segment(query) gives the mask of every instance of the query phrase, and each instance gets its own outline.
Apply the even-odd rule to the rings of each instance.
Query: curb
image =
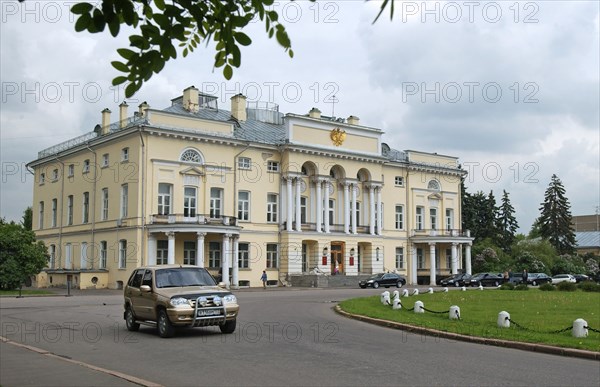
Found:
[[[600,352],[596,352],[576,349],[559,347],[541,344],[501,340],[501,339],[486,338],[470,336],[427,328],[396,322],[359,315],[347,312],[341,309],[338,304],[332,309],[337,313],[345,317],[389,328],[398,329],[414,333],[474,343],[509,348],[524,350],[541,353],[581,358],[591,360],[600,361]]]

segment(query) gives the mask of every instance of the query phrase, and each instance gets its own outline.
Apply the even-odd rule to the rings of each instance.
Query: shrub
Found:
[[[595,283],[591,281],[584,281],[579,284],[577,287],[583,291],[590,292],[600,292],[600,285]]]
[[[556,287],[550,283],[546,283],[544,284],[539,286],[539,290],[544,291],[552,291],[556,290]]]
[[[513,283],[507,282],[500,286],[500,290],[512,290],[516,287],[515,286]]]
[[[514,290],[521,291],[525,290],[529,290],[529,287],[525,284],[520,284],[516,286],[515,285]]]
[[[576,291],[577,287],[578,286],[574,283],[568,282],[560,282],[557,286],[557,290],[562,291],[570,291],[568,292]]]

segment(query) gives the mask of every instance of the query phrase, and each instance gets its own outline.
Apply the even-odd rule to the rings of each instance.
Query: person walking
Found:
[[[528,278],[528,274],[527,269],[525,269],[523,270],[522,279],[522,283],[526,285],[527,285]]]
[[[263,284],[263,289],[266,289],[267,279],[267,275],[265,270],[264,269],[260,278]]]

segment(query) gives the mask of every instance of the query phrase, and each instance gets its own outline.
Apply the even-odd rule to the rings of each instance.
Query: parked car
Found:
[[[361,288],[373,287],[375,290],[381,286],[388,288],[391,286],[395,286],[399,288],[406,284],[406,278],[395,273],[380,273],[372,275],[368,280],[363,280],[358,283]]]
[[[527,281],[528,285],[536,286],[547,283],[551,283],[552,282],[552,278],[546,274],[544,273],[530,273],[529,272]]]
[[[569,282],[576,283],[576,280],[574,276],[570,274],[559,274],[552,277],[552,284],[557,284],[561,282]]]
[[[239,307],[236,297],[226,289],[223,283],[217,285],[214,279],[206,269],[197,266],[187,265],[162,265],[141,267],[133,271],[124,289],[124,317],[128,331],[137,331],[141,324],[157,327],[159,335],[163,337],[172,337],[175,333],[175,328],[182,326],[194,327],[205,326],[219,326],[222,333],[233,333],[236,327],[236,323]]]
[[[590,279],[590,277],[586,275],[582,274],[577,274],[573,275],[577,283],[583,282],[585,281],[589,281]]]
[[[465,286],[466,281],[470,280],[471,276],[471,275],[464,273],[459,273],[461,274],[456,274],[446,278],[444,278],[440,281],[440,285],[443,286],[456,286],[454,287]]]
[[[469,281],[470,286],[498,286],[502,284],[506,281],[502,273],[479,273],[472,276]]]

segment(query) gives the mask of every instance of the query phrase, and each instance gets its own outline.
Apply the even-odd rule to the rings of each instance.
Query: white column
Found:
[[[230,287],[229,276],[229,267],[230,247],[230,242],[231,234],[223,234],[222,251],[222,263],[221,267],[222,271],[222,280],[226,285],[227,289]]]
[[[472,275],[471,262],[471,243],[468,243],[465,247],[465,253],[466,269],[466,273],[470,275],[471,273]]]
[[[323,203],[325,211],[324,212],[324,230],[325,234],[330,232],[329,215],[329,181],[325,179],[324,184],[324,203]]]
[[[382,235],[382,221],[383,215],[382,210],[381,191],[382,187],[377,187],[376,190],[377,195],[376,198],[377,219],[377,235]]]
[[[296,224],[296,229],[297,231],[301,231],[301,179],[296,177],[295,182],[295,190],[296,198],[295,196]]]
[[[417,256],[417,249],[414,245],[411,248],[411,284],[416,285],[417,285],[417,275],[418,271]]]
[[[286,182],[287,184],[286,188],[287,192],[287,204],[286,202],[287,211],[286,230],[288,231],[292,231],[292,219],[293,197],[292,184],[292,180],[289,176]]]
[[[206,234],[206,233],[197,232],[197,245],[196,260],[197,266],[204,267],[205,267],[204,262],[204,241]]]
[[[452,243],[451,252],[451,274],[457,274],[457,243]]]
[[[344,183],[344,217],[343,215],[344,221],[344,231],[347,235],[350,231],[350,213],[349,192],[349,183]]]
[[[374,185],[369,187],[370,209],[370,220],[369,224],[370,228],[370,234],[373,235],[375,234],[375,195],[374,193],[375,189]]]
[[[233,245],[232,268],[232,287],[236,289],[239,288],[239,236],[234,236],[233,241]]]
[[[316,200],[317,204],[316,225],[316,230],[317,232],[321,232],[322,215],[323,214],[322,203],[321,186],[321,182],[320,180],[316,180]]]
[[[435,286],[436,284],[436,244],[434,243],[429,243],[430,249],[430,286]]]
[[[352,202],[351,206],[352,228],[352,234],[357,234],[357,218],[356,214],[357,200],[357,192],[356,192],[358,188],[356,184],[352,184]]]
[[[148,249],[147,247],[148,260],[147,264],[150,265],[156,265],[156,261],[157,243],[156,237],[151,233],[149,233],[148,236]]]
[[[168,239],[168,259],[167,263],[170,264],[174,264],[175,262],[175,232],[169,232],[167,233]]]

